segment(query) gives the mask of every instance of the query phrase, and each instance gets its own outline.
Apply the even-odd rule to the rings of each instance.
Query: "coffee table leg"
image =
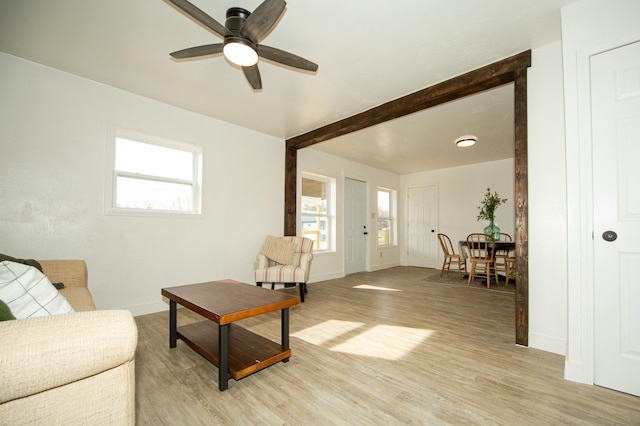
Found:
[[[218,332],[219,341],[219,390],[223,391],[228,389],[228,383],[229,379],[228,368],[229,344],[229,323],[224,325],[219,325],[219,334]]]
[[[285,348],[289,348],[289,310],[290,309],[286,308],[281,310],[281,336],[282,344]],[[281,361],[284,362],[288,362],[290,358],[286,358]]]
[[[170,340],[169,344],[170,348],[175,348],[177,339],[177,309],[176,302],[172,300],[169,301],[170,308],[169,331],[170,331],[169,340]]]

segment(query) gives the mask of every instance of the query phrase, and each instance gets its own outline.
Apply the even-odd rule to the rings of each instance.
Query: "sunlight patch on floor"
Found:
[[[365,325],[364,323],[359,322],[355,322],[335,320],[329,320],[324,322],[294,333],[290,336],[298,338],[312,344],[321,345],[328,341]]]
[[[433,330],[422,329],[385,325],[378,325],[352,338],[345,342],[335,346],[331,350],[333,351],[378,358],[390,360],[396,360],[400,359],[425,340],[429,338],[434,332]]]
[[[383,287],[366,284],[360,284],[362,285],[355,286],[352,288],[361,289],[376,290],[389,291],[393,291],[397,292],[398,291],[403,291],[399,289],[398,289]]]

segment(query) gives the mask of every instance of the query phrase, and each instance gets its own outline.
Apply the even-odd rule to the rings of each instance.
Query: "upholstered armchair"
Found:
[[[256,284],[261,287],[263,283],[271,283],[271,288],[275,289],[275,284],[284,284],[285,287],[299,285],[301,302],[304,302],[307,291],[307,284],[313,255],[312,251],[313,241],[307,238],[294,236],[277,237],[267,236],[267,237],[257,256],[257,268],[254,272]]]

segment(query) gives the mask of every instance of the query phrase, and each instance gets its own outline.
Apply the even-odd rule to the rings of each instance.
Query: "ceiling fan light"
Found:
[[[235,64],[244,67],[254,66],[258,61],[258,55],[256,50],[249,41],[243,39],[238,37],[228,37],[224,44],[223,51],[224,55],[227,59]]]
[[[477,137],[473,135],[466,135],[460,137],[456,139],[456,146],[462,148],[469,147],[475,145],[477,141]]]

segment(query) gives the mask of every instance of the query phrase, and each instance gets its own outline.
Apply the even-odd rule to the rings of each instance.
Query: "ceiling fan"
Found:
[[[226,15],[226,21],[224,26],[207,14],[186,0],[168,0],[174,5],[207,29],[217,35],[224,38],[224,42],[193,47],[170,53],[172,57],[178,59],[191,58],[222,53],[230,61],[242,67],[245,76],[253,89],[258,90],[262,88],[261,76],[257,64],[259,57],[292,67],[313,72],[317,70],[318,65],[308,60],[288,52],[268,46],[259,44],[283,14],[287,3],[283,0],[265,0],[252,13],[242,8],[234,7],[228,9]]]

